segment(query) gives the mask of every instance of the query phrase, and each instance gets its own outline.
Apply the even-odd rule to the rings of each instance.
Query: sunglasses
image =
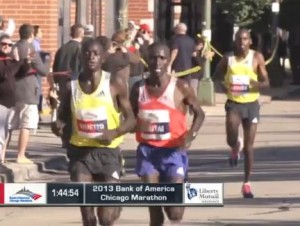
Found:
[[[13,45],[14,44],[10,43],[1,42],[2,47],[3,46],[7,46],[12,47]]]

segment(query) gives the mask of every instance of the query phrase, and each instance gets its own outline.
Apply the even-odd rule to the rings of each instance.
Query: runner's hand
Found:
[[[117,138],[118,134],[117,130],[115,129],[111,130],[107,130],[103,131],[102,135],[99,137],[99,141],[100,140],[102,144],[108,145],[111,144],[112,141],[116,138]]]
[[[196,133],[192,132],[188,132],[186,135],[184,143],[182,147],[181,148],[181,149],[186,150],[188,150],[190,147],[192,142],[196,137]]]
[[[255,89],[259,89],[260,87],[260,82],[256,81],[252,79],[250,81],[250,88]]]
[[[51,123],[51,129],[52,133],[58,137],[61,137],[63,134],[63,129],[65,125],[65,124],[61,122],[58,120],[56,121]]]

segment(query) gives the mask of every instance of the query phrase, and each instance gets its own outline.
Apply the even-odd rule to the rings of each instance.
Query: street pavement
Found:
[[[224,182],[224,191],[225,203],[224,207],[212,208],[194,207],[187,208],[182,225],[188,226],[203,225],[300,225],[300,175],[300,138],[300,111],[299,98],[286,99],[270,102],[270,98],[264,97],[261,108],[261,121],[259,125],[255,145],[255,165],[252,179],[253,191],[256,197],[251,200],[242,199],[240,191],[243,177],[243,163],[234,169],[228,166],[228,149],[225,142],[224,115],[223,105],[224,97],[219,94],[217,98],[217,105],[213,107],[204,107],[207,116],[205,122],[191,148],[189,152],[190,164],[189,181],[202,183],[209,182]],[[14,136],[8,155],[9,162],[7,165],[15,171],[15,181],[46,182],[52,182],[57,181],[64,182],[69,180],[66,172],[67,166],[67,161],[64,150],[60,148],[60,140],[52,135],[48,125],[44,125],[32,138],[27,154],[38,164],[24,167],[13,163],[16,155],[17,132]],[[68,207],[30,208],[5,208],[0,209],[0,226],[13,225],[17,226],[26,225],[50,226],[59,225],[81,225],[81,219],[78,208]],[[134,225],[145,226],[149,224],[147,207],[124,207],[120,218],[115,225]],[[122,147],[126,161],[127,175],[123,178],[123,182],[135,182],[140,180],[134,175],[135,155],[134,151],[137,145],[134,135],[127,135]],[[168,221],[165,225],[170,225]]]

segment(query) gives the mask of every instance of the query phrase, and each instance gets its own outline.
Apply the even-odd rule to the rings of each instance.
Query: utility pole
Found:
[[[215,105],[215,93],[214,84],[211,78],[210,61],[210,59],[206,59],[205,62],[204,66],[205,67],[200,70],[204,70],[204,75],[199,84],[198,93],[199,99],[202,105],[213,106]],[[203,35],[209,43],[211,40],[211,7],[211,0],[205,0],[204,14],[205,20],[203,23],[204,26]]]
[[[60,2],[62,4],[60,8],[61,12],[60,25],[62,29],[62,39],[60,43],[60,45],[62,45],[69,41],[70,37],[70,15],[71,1],[69,0],[64,0]]]
[[[87,23],[87,1],[77,0],[76,3],[76,24],[86,25]]]
[[[128,26],[128,0],[118,0],[119,2],[119,15],[118,19],[120,24],[120,28],[122,29],[126,29]]]
[[[271,48],[274,49],[277,37],[278,18],[279,16],[280,9],[280,5],[279,0],[273,0],[272,7],[271,5],[272,11],[272,23],[271,27],[272,37],[272,44]]]

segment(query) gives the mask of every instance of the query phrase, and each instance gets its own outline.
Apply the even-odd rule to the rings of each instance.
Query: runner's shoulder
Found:
[[[257,59],[264,59],[264,57],[262,53],[258,51],[254,50],[253,49],[254,53],[254,57]]]
[[[190,91],[191,87],[189,83],[189,82],[182,79],[177,79],[176,84],[177,91],[178,89],[182,95],[185,96],[185,95],[188,91],[189,89]]]

